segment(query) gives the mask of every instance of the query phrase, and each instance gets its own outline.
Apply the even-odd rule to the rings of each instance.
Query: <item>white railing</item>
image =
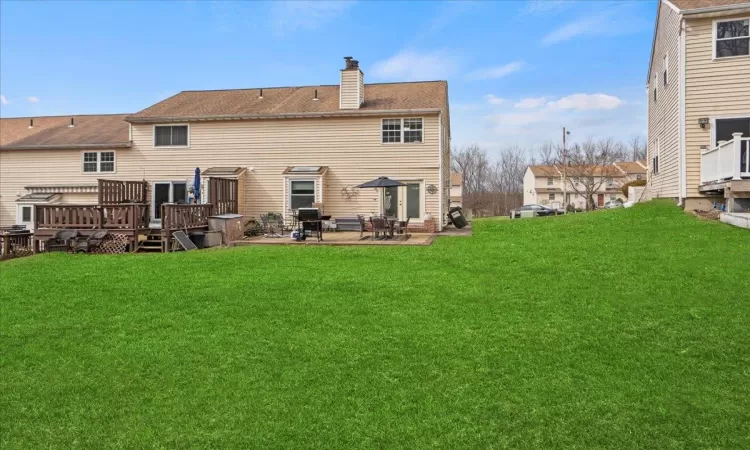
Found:
[[[701,183],[708,183],[722,180],[731,179],[738,180],[744,177],[750,177],[750,137],[743,138],[741,133],[733,133],[734,138],[729,141],[719,141],[718,146],[701,153]]]

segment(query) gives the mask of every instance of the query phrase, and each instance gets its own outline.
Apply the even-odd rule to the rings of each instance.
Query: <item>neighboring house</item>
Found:
[[[726,198],[730,209],[750,209],[750,0],[659,0],[658,10],[647,82],[648,90],[648,146],[649,184],[651,197],[672,197],[689,209],[709,209],[713,200]]]
[[[451,175],[450,205],[452,207],[462,207],[463,183],[463,174],[454,172]]]
[[[34,220],[19,205],[34,202],[96,203],[97,178],[148,182],[152,223],[159,223],[159,206],[164,203],[183,203],[188,200],[195,169],[200,167],[206,178],[218,173],[240,179],[240,213],[253,218],[272,211],[288,215],[297,208],[321,204],[326,214],[335,217],[378,214],[384,208],[388,214],[411,220],[410,228],[441,229],[450,201],[450,128],[447,81],[365,84],[358,62],[347,57],[339,85],[204,91],[185,91],[134,114],[102,116],[50,117],[1,119],[0,154],[0,222],[2,226]],[[385,190],[359,189],[355,186],[383,175],[404,182],[406,186]],[[202,198],[206,199],[206,184],[202,182]],[[422,223],[428,213],[435,222]]]
[[[594,200],[597,206],[604,206],[607,201],[619,199],[623,199],[622,186],[629,181],[644,178],[646,174],[646,166],[641,162],[618,162],[613,165],[586,171],[586,175],[575,173],[574,167],[569,167],[567,172],[560,165],[532,165],[528,166],[524,176],[524,205],[533,204],[547,205],[553,207],[563,207],[563,205],[572,205],[577,208],[585,209],[586,205],[585,190],[581,187],[580,179],[584,176],[594,176],[594,181],[591,186],[599,185],[599,189],[594,192]],[[578,189],[572,188],[574,182]],[[564,175],[568,178],[563,182]]]

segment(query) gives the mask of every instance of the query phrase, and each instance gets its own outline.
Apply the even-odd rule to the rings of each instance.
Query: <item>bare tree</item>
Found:
[[[645,139],[640,135],[635,135],[628,141],[629,151],[633,161],[646,159],[646,148]]]
[[[573,192],[583,196],[586,200],[586,209],[590,210],[595,207],[594,196],[606,183],[606,187],[614,187],[614,177],[620,173],[613,163],[623,160],[627,154],[625,147],[621,142],[609,138],[596,141],[590,139],[579,145],[572,146],[558,163],[559,168],[563,174],[565,181],[565,186]]]
[[[502,150],[497,161],[491,166],[491,174],[489,178],[489,187],[492,194],[492,215],[504,215],[508,214],[510,210],[522,204],[523,198],[523,179],[527,162],[524,150],[517,146],[513,146]]]
[[[554,143],[550,141],[546,141],[540,146],[538,150],[539,160],[539,164],[544,165],[550,165],[556,163],[556,155],[558,151],[557,147]]]
[[[470,210],[474,216],[480,216],[483,210],[487,208],[488,203],[486,194],[488,191],[490,172],[490,162],[488,157],[486,151],[477,144],[472,144],[460,149],[454,148],[452,152],[452,170],[463,174],[464,185],[462,194],[464,207]]]

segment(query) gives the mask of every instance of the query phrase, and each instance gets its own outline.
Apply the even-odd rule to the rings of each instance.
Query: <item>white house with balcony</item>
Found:
[[[750,0],[659,0],[656,24],[647,80],[648,104],[648,179],[651,197],[671,197],[688,209],[710,209],[715,201],[724,204],[729,212],[750,212]]]

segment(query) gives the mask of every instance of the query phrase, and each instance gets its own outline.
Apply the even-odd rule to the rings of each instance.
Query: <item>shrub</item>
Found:
[[[635,180],[625,183],[622,187],[622,192],[625,197],[629,196],[628,195],[628,188],[631,186],[635,187],[639,187],[646,186],[646,183],[647,184],[645,179],[640,179],[642,180]]]

